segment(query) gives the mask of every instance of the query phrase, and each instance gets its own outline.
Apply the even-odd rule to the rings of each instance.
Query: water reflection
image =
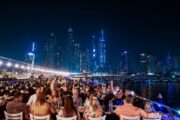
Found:
[[[180,108],[180,83],[159,83],[149,82],[147,83],[119,83],[119,86],[122,88],[127,88],[133,90],[139,95],[147,98],[153,100],[157,101],[157,97],[160,92],[163,98],[163,102],[164,104],[169,106],[173,108]]]

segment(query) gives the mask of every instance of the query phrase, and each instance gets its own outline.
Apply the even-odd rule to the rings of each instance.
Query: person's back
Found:
[[[27,112],[26,105],[25,103],[22,103],[22,100],[23,98],[21,93],[17,92],[16,94],[15,92],[15,99],[7,103],[6,107],[6,111],[9,113],[14,113],[25,112],[23,113]]]
[[[119,115],[132,116],[140,116],[140,108],[134,107],[134,106],[130,104],[131,105],[126,105],[118,106],[116,110],[118,110],[115,112]]]
[[[26,110],[26,104],[24,103],[13,100],[13,101],[8,102],[6,106],[6,111],[9,113],[14,113],[25,112]]]
[[[139,116],[146,118],[156,118],[160,116],[160,114],[158,113],[147,113],[143,110],[140,108],[138,108],[132,105],[133,100],[133,96],[130,94],[131,95],[127,95],[124,102],[125,104],[121,106],[118,106],[115,111],[115,113],[119,116],[123,115],[126,116],[130,117]]]
[[[34,115],[40,116],[44,116],[50,114],[51,113],[50,110],[50,104],[47,102],[45,102],[41,104],[40,103],[36,103],[31,106],[30,108],[30,112]]]

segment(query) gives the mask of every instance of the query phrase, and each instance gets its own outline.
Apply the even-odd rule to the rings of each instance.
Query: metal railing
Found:
[[[162,116],[162,120],[180,120],[180,115],[179,111],[175,110],[176,109],[170,108],[170,107],[165,105],[161,103],[159,103],[155,101],[150,100],[143,97],[138,97],[144,100],[150,101],[151,103],[151,108],[152,108],[154,112],[158,112],[158,111],[163,113]]]

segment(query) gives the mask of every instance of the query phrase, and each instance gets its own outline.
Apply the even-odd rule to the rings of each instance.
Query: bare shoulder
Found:
[[[52,106],[51,105],[49,102],[45,102],[44,105],[48,107]]]

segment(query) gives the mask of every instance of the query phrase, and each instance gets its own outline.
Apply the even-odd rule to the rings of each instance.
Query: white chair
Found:
[[[156,118],[148,119],[150,118],[143,118],[143,120],[161,120],[162,118],[162,114],[160,117]]]
[[[30,114],[30,120],[50,120],[50,115],[42,116],[38,116]]]
[[[104,116],[96,118],[89,117],[88,120],[105,120],[106,119],[106,115],[104,115]]]
[[[9,113],[8,114],[5,110],[4,112],[5,116],[5,120],[23,120],[23,112],[13,114]]]
[[[129,117],[129,116],[120,115],[120,120],[140,120],[140,116]]]
[[[60,117],[56,115],[57,120],[77,120],[77,116],[70,117],[64,118],[65,117]]]

